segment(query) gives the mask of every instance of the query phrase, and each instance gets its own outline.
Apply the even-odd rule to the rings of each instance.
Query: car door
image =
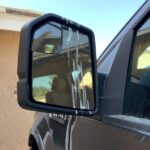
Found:
[[[73,150],[84,150],[82,149],[90,150],[92,149],[97,150],[102,149],[107,150],[111,149],[120,150],[131,150],[135,149],[142,150],[146,150],[150,149],[150,131],[149,133],[150,125],[150,102],[149,104],[150,98],[150,85],[149,81],[150,75],[150,21],[150,15],[149,11],[150,1],[147,1],[141,8],[132,18],[121,31],[112,42],[101,56],[98,61],[98,75],[100,110],[99,114],[95,116],[91,117],[76,117],[73,122],[71,126],[70,143],[70,149]]]

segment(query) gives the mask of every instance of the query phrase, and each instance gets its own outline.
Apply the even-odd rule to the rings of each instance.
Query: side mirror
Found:
[[[94,35],[91,30],[76,23],[68,20],[56,15],[52,14],[49,14],[42,16],[27,24],[22,28],[20,36],[19,54],[18,63],[18,74],[19,80],[17,84],[18,104],[19,102],[20,106],[26,109],[45,112],[82,115],[92,115],[96,113],[98,109],[97,92],[97,82],[95,42]]]

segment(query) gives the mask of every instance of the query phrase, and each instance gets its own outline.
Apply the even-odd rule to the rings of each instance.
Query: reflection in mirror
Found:
[[[54,49],[55,46],[51,44],[45,44],[44,48],[44,52],[47,53],[52,53]]]
[[[32,47],[32,51],[34,51],[44,53],[53,53],[53,51],[56,51],[60,49],[61,43],[61,26],[59,24],[52,22],[50,23],[48,23],[44,25],[37,30],[35,31],[34,36]]]
[[[43,103],[59,106],[82,109],[86,110],[90,110],[94,109],[93,83],[92,73],[91,66],[91,59],[89,39],[87,35],[81,33],[77,30],[75,30],[70,27],[56,23],[52,22],[48,22],[48,23],[36,30],[34,33],[32,45],[32,51],[33,55],[32,62],[32,91],[33,99],[38,102]]]

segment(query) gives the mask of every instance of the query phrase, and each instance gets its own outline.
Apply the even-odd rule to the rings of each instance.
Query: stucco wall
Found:
[[[19,33],[15,32],[0,30],[0,150],[27,150],[27,140],[30,127],[31,129],[34,112],[24,110],[19,107],[17,103],[17,99],[15,95],[14,96],[14,91],[16,87],[17,75],[17,63],[18,51]]]

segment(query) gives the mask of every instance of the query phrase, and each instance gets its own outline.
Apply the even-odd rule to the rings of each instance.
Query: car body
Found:
[[[145,76],[149,69],[150,61],[149,63],[150,57],[149,53],[150,45],[150,35],[149,31],[150,27],[150,1],[146,1],[142,6],[122,29],[104,51],[97,61],[98,90],[99,110],[94,116],[77,116],[64,114],[44,113],[36,112],[35,118],[29,137],[29,146],[34,149],[35,147],[41,150],[51,150],[55,149],[60,150],[96,150],[100,149],[109,150],[131,150],[135,149],[140,150],[146,150],[150,149],[150,131],[149,104],[148,100],[150,100],[149,93],[149,88],[148,81]]]

